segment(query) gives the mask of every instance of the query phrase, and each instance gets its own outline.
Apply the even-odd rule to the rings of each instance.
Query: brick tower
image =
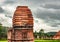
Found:
[[[14,11],[13,20],[13,28],[8,30],[8,42],[34,42],[33,31],[33,19],[31,11],[27,6],[18,6],[16,9],[15,13]]]

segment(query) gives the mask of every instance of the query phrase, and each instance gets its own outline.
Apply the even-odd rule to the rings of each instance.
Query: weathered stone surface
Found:
[[[16,9],[15,13],[14,11],[13,20],[13,29],[9,30],[8,33],[8,42],[34,42],[33,33],[33,19],[31,11],[27,6],[18,6]]]
[[[33,19],[32,14],[30,10],[27,6],[18,6],[16,9],[16,10],[13,17],[13,27],[18,26],[29,26],[27,25],[32,26],[33,26]]]
[[[58,32],[54,35],[53,39],[60,39],[60,31]]]

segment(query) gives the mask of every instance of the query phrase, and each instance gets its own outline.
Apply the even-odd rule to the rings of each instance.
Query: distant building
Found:
[[[60,31],[59,31],[55,34],[57,35],[54,35],[53,39],[60,39]]]

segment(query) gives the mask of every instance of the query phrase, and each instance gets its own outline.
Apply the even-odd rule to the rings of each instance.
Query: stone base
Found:
[[[25,41],[21,41],[17,40],[19,41],[15,40],[10,41],[12,40],[7,41],[10,42],[35,42],[33,41],[27,41],[29,40]]]
[[[31,29],[12,29],[8,31],[8,42],[34,42],[33,34],[33,30]]]

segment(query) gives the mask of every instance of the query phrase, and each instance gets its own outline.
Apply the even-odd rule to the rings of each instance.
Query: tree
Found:
[[[39,35],[42,40],[44,37],[44,29],[42,29],[39,31]]]
[[[2,26],[2,24],[0,24],[0,39],[8,38],[7,37],[7,28]]]
[[[0,24],[0,38],[1,40],[2,30],[2,24]]]
[[[38,32],[43,33],[44,33],[44,29],[42,29]]]
[[[37,38],[38,33],[35,31],[34,33],[34,37]]]

